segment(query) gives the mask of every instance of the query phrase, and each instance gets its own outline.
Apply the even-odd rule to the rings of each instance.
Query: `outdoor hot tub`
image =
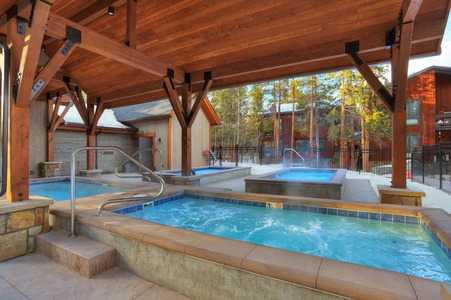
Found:
[[[252,177],[245,179],[245,191],[252,193],[270,194],[279,195],[296,196],[331,199],[337,199],[341,200],[344,193],[346,180],[346,169],[322,169],[300,168],[286,168],[284,169],[262,175]]]
[[[251,167],[236,167],[214,166],[208,166],[204,167],[193,168],[193,174],[190,176],[181,176],[181,170],[171,170],[163,171],[161,176],[166,184],[184,185],[197,186],[201,186],[218,182],[240,178],[251,174]]]

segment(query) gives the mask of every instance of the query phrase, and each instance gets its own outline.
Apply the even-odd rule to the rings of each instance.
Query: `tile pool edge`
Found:
[[[284,172],[288,172],[293,168],[286,168],[261,175],[257,175],[244,179],[245,183],[245,191],[251,193],[255,193],[279,195],[298,196],[331,199],[342,199],[346,184],[346,169],[325,169],[329,171],[331,170],[336,172],[330,180],[329,182],[304,181],[302,180],[290,180],[270,179],[274,176]],[[311,169],[317,171],[323,169]]]
[[[416,299],[415,295],[427,294],[429,298],[433,298],[440,294],[440,283],[418,277],[351,264],[268,247],[245,243],[188,231],[135,219],[128,217],[106,212],[104,218],[95,217],[93,209],[77,213],[77,223],[95,227],[115,235],[119,234],[139,244],[151,245],[196,258],[247,272],[251,272],[259,275],[289,282],[293,284],[353,298],[364,298],[368,299],[380,297],[385,298],[395,297]],[[286,203],[291,203],[351,209],[356,210],[371,210],[386,213],[411,215],[421,217],[424,223],[432,224],[437,235],[450,235],[439,221],[449,216],[441,210],[381,204],[365,204],[345,203],[338,200],[319,200],[282,196],[279,201]],[[220,197],[238,197],[250,200],[259,198],[270,199],[275,197],[253,194],[243,194],[231,192],[215,192],[194,188],[188,188],[182,191],[178,189],[173,195],[183,192],[202,194],[214,194]],[[64,219],[64,210],[58,209],[52,209],[51,213],[60,219]],[[159,282],[165,286],[171,288],[171,282]],[[302,261],[302,266],[293,264],[293,260]],[[339,276],[345,272],[351,276]],[[164,269],[168,266],[162,265],[159,267]],[[189,276],[199,276],[194,273]]]

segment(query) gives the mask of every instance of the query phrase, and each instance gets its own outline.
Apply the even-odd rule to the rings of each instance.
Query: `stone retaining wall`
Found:
[[[12,258],[34,251],[36,242],[36,235],[40,233],[49,231],[49,205],[54,202],[51,200],[27,200],[27,201],[11,203],[0,203],[0,262]]]

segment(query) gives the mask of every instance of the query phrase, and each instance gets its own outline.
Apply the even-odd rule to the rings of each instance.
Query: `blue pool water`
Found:
[[[213,173],[226,170],[228,169],[224,168],[220,168],[210,167],[208,168],[194,169],[195,175],[201,175],[206,174]],[[164,173],[176,175],[180,175],[182,174],[181,171],[170,171]]]
[[[290,171],[285,172],[269,177],[272,179],[279,180],[302,181],[327,182],[329,182],[336,172],[335,170],[325,170],[303,169],[295,170],[291,169]]]
[[[299,211],[275,209],[242,205],[185,197],[161,205],[145,207],[141,210],[135,211],[126,215],[154,222],[219,236],[332,259],[374,267],[422,277],[438,281],[451,280],[451,261],[446,255],[418,223],[414,224],[376,220],[369,218],[348,217]]]
[[[71,195],[71,188],[70,181],[55,181],[57,182],[38,183],[30,184],[29,189],[29,194],[32,195],[42,196],[48,198],[59,201],[64,200],[70,199]],[[127,188],[101,184],[82,182],[76,182],[76,197],[79,198],[96,195],[107,193],[118,192],[125,190]]]

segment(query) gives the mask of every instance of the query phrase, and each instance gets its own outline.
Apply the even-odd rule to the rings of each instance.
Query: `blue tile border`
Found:
[[[451,259],[451,249],[447,247],[445,243],[417,216],[409,216],[393,214],[374,212],[350,210],[336,208],[332,208],[283,203],[282,208],[284,210],[288,210],[304,212],[315,213],[345,217],[349,217],[379,221],[412,224],[418,224],[427,232],[445,254]],[[265,208],[267,207],[267,202],[238,199],[205,195],[187,193],[183,193],[152,201],[145,204],[139,204],[111,211],[112,212],[120,214],[126,214],[140,210],[141,210],[146,206],[156,206],[186,197],[202,200],[227,203],[250,206]]]

